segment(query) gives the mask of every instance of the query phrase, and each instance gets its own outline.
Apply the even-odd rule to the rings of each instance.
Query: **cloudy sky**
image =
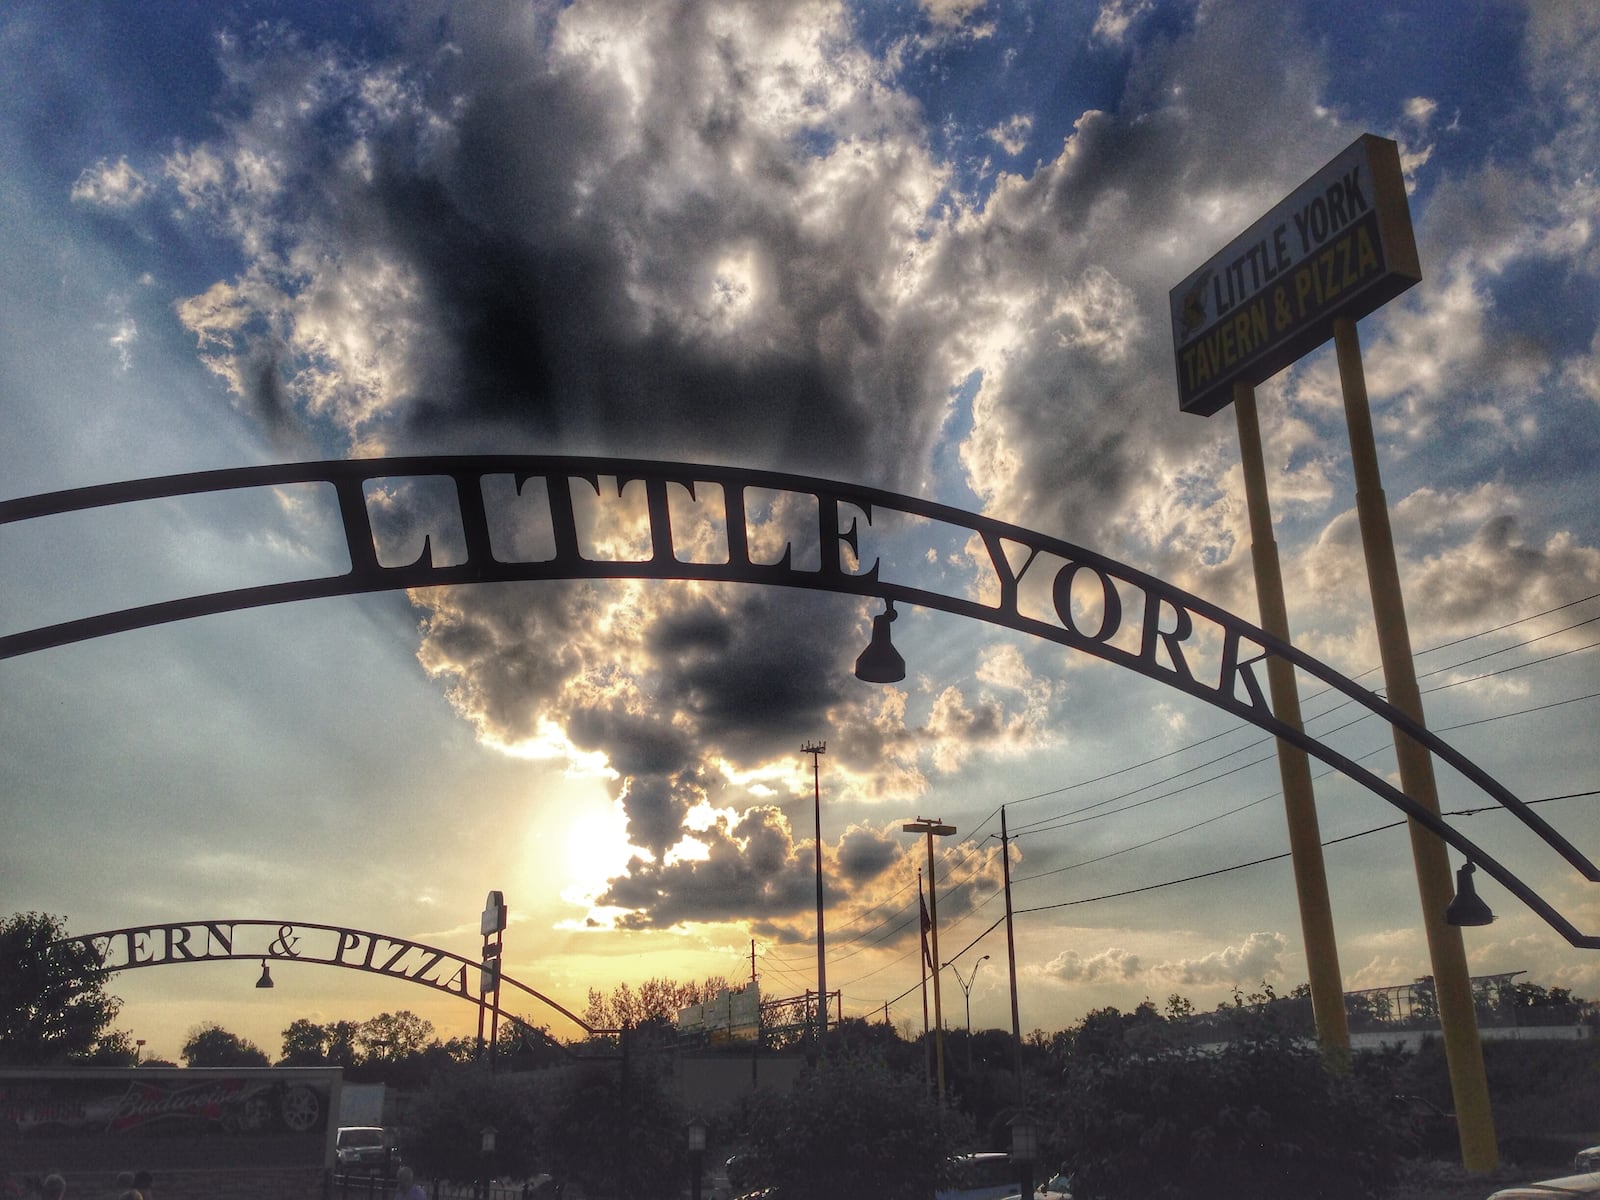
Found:
[[[1089,546],[1256,619],[1233,415],[1178,414],[1168,290],[1363,132],[1399,143],[1425,279],[1359,327],[1428,722],[1593,855],[1600,601],[1600,180],[1600,14],[1584,3],[1396,3],[705,0],[493,4],[21,3],[0,15],[0,490],[6,498],[164,473],[327,458],[496,451],[631,456],[798,472],[927,497]],[[774,589],[621,582],[507,585],[319,601],[212,617],[36,653],[0,664],[0,909],[64,914],[75,933],[205,917],[268,918],[360,926],[473,954],[485,891],[507,892],[509,973],[577,1009],[590,986],[725,974],[783,996],[815,986],[811,741],[821,756],[830,984],[848,1012],[920,1024],[915,909],[921,847],[899,824],[937,815],[959,828],[939,849],[942,951],[970,971],[974,1025],[1007,1024],[998,900],[1000,805],[1012,828],[1023,1027],[1059,1029],[1093,1007],[1185,994],[1204,1007],[1265,980],[1283,990],[1306,978],[1273,750],[1255,730],[1177,692],[1044,643],[940,614],[904,609],[894,631],[910,675],[887,689],[851,677],[873,608],[852,597]],[[335,525],[292,489],[31,521],[0,534],[0,619],[7,632],[146,601],[342,569]],[[1293,640],[1341,671],[1381,687],[1336,370],[1324,348],[1258,390]],[[475,1010],[414,987],[330,969],[279,967],[273,993],[234,963],[127,973],[121,1025],[171,1057],[192,1025],[214,1019],[276,1051],[286,1024],[417,1009],[447,1034],[470,1032]],[[1347,988],[1402,984],[1429,971],[1405,831],[1387,804],[1331,776],[1317,790],[1342,970]],[[1466,934],[1470,965],[1600,995],[1600,965],[1484,880],[1498,923]],[[1600,932],[1600,893],[1499,813],[1458,821],[1587,932]],[[1308,693],[1312,732],[1392,777],[1388,731]],[[427,493],[401,486],[371,496],[397,562],[429,526]],[[1446,812],[1481,807],[1482,795],[1443,771]],[[938,547],[951,578],[980,586],[960,548]]]

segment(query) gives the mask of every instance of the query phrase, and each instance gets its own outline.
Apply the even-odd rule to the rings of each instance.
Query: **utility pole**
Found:
[[[928,997],[928,977],[931,958],[928,942],[928,925],[926,921],[927,912],[923,888],[923,870],[918,867],[919,916],[924,919],[921,930],[921,989],[922,1011],[924,1026],[924,1051],[922,1056],[924,1065],[925,1082],[932,1082],[930,1031]]]
[[[1026,1093],[1023,1070],[1023,1055],[1019,1013],[1011,884],[1009,865],[1009,843],[1006,820],[1006,810],[1003,805],[1000,812],[1007,948],[1010,985],[1010,999],[1015,1058],[1015,1071],[1018,1089],[1018,1111],[1025,1111]]]
[[[937,912],[933,841],[934,835],[947,836],[957,833],[956,826],[944,824],[938,819],[927,820],[919,817],[916,821],[903,824],[902,832],[925,833],[927,847],[931,946],[933,962],[934,1019],[935,1049],[938,1096],[941,1106],[945,1098],[945,1064],[944,1053]]]
[[[816,905],[817,911],[818,1032],[818,1052],[823,1052],[828,1022],[825,965],[824,911],[822,836],[820,826],[820,757],[825,751],[825,742],[803,743],[802,753],[810,754],[813,759],[814,789]]]

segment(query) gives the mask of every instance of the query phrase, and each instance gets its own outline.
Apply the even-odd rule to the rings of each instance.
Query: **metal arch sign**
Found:
[[[1210,416],[1231,402],[1234,381],[1259,384],[1331,337],[1334,317],[1360,318],[1417,283],[1421,275],[1397,144],[1369,134],[1362,136],[1171,291],[1170,300],[1180,411]]]
[[[493,1008],[494,990],[481,991],[473,984],[479,973],[479,962],[441,948],[395,936],[328,924],[256,919],[228,919],[143,925],[76,936],[63,941],[89,947],[101,969],[110,972],[156,966],[237,960],[304,963],[362,971],[425,986],[475,1004]],[[521,982],[501,974],[500,980],[562,1015],[590,1036],[601,1032],[556,1001]],[[507,1013],[501,1013],[520,1024],[527,1024]]]
[[[518,455],[480,455],[347,460],[232,469],[114,483],[0,502],[0,525],[151,499],[301,484],[329,485],[344,534],[351,569],[340,574],[223,591],[135,607],[0,636],[0,659],[106,635],[194,617],[306,599],[483,582],[628,578],[766,584],[879,598],[975,619],[1053,642],[1171,686],[1294,744],[1403,811],[1480,866],[1574,945],[1600,949],[1600,934],[1584,934],[1502,864],[1444,820],[1350,758],[1275,716],[1262,680],[1269,659],[1286,661],[1410,736],[1513,814],[1590,881],[1600,881],[1600,869],[1503,785],[1457,750],[1386,701],[1280,638],[1161,579],[1064,540],[920,498],[804,476],[739,468],[640,460]],[[368,482],[447,478],[465,548],[458,560],[436,565],[428,538],[415,561],[390,567],[380,563],[365,492]],[[990,573],[986,599],[925,585],[908,569],[885,571],[873,539],[896,521],[927,523],[931,533],[983,547]],[[593,541],[579,519],[574,493],[604,494],[603,480],[613,481],[616,494],[641,490],[648,545],[642,557],[626,558]],[[528,558],[497,542],[484,484],[508,476],[518,498],[532,479],[542,482],[549,554]],[[814,518],[816,565],[799,565],[792,540],[776,553],[758,553],[751,540],[751,493],[782,493],[807,501]],[[719,494],[720,561],[701,561],[674,535],[673,501],[684,497],[707,504]]]

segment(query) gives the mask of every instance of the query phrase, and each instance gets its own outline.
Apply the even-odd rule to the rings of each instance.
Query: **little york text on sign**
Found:
[[[1396,144],[1366,134],[1170,292],[1170,301],[1181,411],[1211,415],[1230,402],[1234,381],[1258,384],[1330,338],[1334,317],[1360,318],[1419,281],[1421,276]]]

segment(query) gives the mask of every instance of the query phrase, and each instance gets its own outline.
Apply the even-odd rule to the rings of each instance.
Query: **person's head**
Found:
[[[44,1179],[42,1187],[42,1194],[45,1200],[61,1200],[66,1191],[66,1183],[63,1176],[59,1174],[51,1174]]]

